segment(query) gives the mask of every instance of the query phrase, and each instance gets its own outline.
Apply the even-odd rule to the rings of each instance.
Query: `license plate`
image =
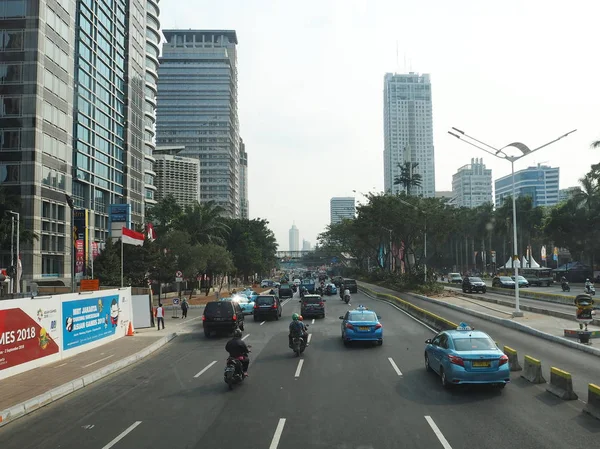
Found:
[[[490,361],[473,361],[472,364],[473,367],[490,367],[491,365]]]
[[[358,328],[360,329],[359,330],[363,331],[367,331],[371,328],[362,326]]]

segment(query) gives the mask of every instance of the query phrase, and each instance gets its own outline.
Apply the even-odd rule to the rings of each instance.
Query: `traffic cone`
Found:
[[[128,330],[126,334],[126,336],[134,336],[134,330],[132,322],[130,321],[129,323]]]

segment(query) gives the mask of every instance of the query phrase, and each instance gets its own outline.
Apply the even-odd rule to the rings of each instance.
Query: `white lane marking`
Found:
[[[391,357],[388,357],[388,359],[393,368],[396,372],[399,375],[397,376],[402,376],[402,374],[400,370],[394,361]]]
[[[109,356],[108,356],[104,358],[98,360],[89,364],[83,366],[83,368],[87,368],[87,367],[91,366],[108,359],[114,356],[114,354]]]
[[[264,321],[260,323],[260,327],[261,326],[264,324],[265,324],[266,321]]]
[[[315,320],[313,317],[311,324],[315,324]]]
[[[434,432],[434,433],[442,445],[444,449],[452,449],[452,448],[442,433],[433,420],[430,416],[425,416],[425,418],[430,426]]]
[[[295,378],[301,377],[300,376],[300,375],[304,361],[303,359],[300,359],[298,365],[297,369],[295,373]]]
[[[310,343],[312,337],[312,333],[310,333],[309,335],[308,333],[307,343]]]
[[[109,449],[111,448],[128,434],[131,432],[138,426],[143,422],[141,421],[137,421],[133,424],[114,439],[109,443],[102,448],[103,449]]]
[[[57,367],[61,367],[67,365],[67,363],[63,363],[63,364],[57,366]]]
[[[242,336],[242,340],[244,340],[250,336],[250,334],[246,334],[243,338]]]
[[[213,361],[207,366],[194,376],[194,378],[198,378],[199,377],[209,369],[215,364],[217,363],[217,361]]]
[[[285,424],[286,420],[285,418],[280,418],[280,419],[277,426],[271,443],[269,447],[269,449],[277,449]]]
[[[391,306],[392,307],[403,313],[410,318],[430,330],[435,334],[439,333],[439,332],[425,323],[419,320],[400,308],[395,305],[381,299],[372,297],[372,296],[364,292],[361,293],[373,300],[384,302]]]

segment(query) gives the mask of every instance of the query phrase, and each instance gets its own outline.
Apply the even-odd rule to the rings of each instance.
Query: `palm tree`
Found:
[[[411,195],[410,194],[411,187],[417,187],[421,186],[422,180],[422,175],[418,173],[415,173],[415,169],[418,167],[419,163],[417,162],[405,162],[397,164],[400,169],[400,174],[394,178],[394,185],[402,185],[405,190],[407,195]]]
[[[225,245],[225,235],[229,232],[229,228],[223,217],[224,209],[213,201],[202,203],[197,203],[187,206],[178,221],[176,228],[190,234],[191,245],[212,243],[221,245]]]
[[[591,148],[596,149],[596,148],[600,148],[600,140],[599,140],[592,142],[591,147]]]

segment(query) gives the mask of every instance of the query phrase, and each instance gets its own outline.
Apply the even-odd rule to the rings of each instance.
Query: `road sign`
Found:
[[[181,271],[177,271],[176,273],[176,277],[179,278],[183,277],[183,273]]]
[[[183,278],[181,277],[176,277],[175,280],[175,282],[183,282]]]
[[[173,298],[173,305],[178,305],[179,303],[179,298]]]

